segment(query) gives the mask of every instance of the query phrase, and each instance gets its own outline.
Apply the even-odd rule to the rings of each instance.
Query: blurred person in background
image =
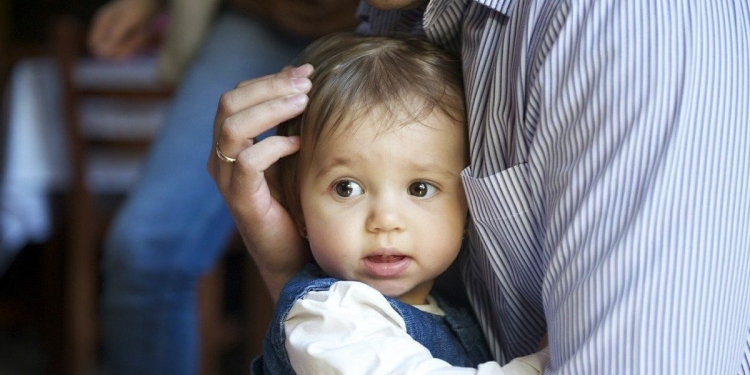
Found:
[[[212,136],[211,126],[218,98],[242,80],[267,75],[287,64],[314,38],[331,32],[354,29],[357,0],[306,1],[302,0],[237,0],[220,3],[215,0],[181,0],[170,2],[170,26],[160,64],[163,78],[179,82],[162,130],[152,145],[139,182],[117,214],[106,240],[103,258],[102,318],[105,368],[109,374],[195,374],[199,366],[196,308],[196,281],[213,266],[226,246],[235,225],[216,187],[207,173],[203,152]],[[89,35],[89,48],[98,57],[120,59],[130,56],[150,40],[153,21],[166,4],[158,0],[113,0],[102,7],[95,15]]]

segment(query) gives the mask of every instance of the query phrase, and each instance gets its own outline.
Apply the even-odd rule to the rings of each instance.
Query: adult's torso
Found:
[[[462,266],[469,294],[499,362],[533,351],[540,336],[548,329],[551,340],[552,369],[561,373],[625,373],[693,372],[750,371],[750,291],[750,251],[750,237],[743,234],[750,225],[750,200],[744,190],[750,174],[750,110],[750,73],[750,11],[744,2],[563,1],[431,0],[421,25],[414,14],[396,17],[365,10],[369,31],[377,33],[394,28],[423,32],[433,41],[461,52],[464,65],[472,164],[463,174],[472,216],[471,250]]]

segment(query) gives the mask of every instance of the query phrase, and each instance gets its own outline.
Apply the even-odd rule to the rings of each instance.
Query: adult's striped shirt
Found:
[[[534,352],[541,336],[548,331],[551,356],[547,374],[750,374],[750,4],[746,1],[579,0],[575,1],[432,0],[425,7],[408,11],[381,12],[361,5],[361,31],[377,34],[399,31],[414,32],[461,54],[467,93],[471,165],[462,173],[471,213],[470,249],[465,250],[460,264],[470,299],[499,363]]]

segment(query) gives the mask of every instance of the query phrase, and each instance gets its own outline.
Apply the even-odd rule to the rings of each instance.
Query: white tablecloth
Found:
[[[8,102],[8,128],[4,171],[0,201],[0,274],[5,269],[19,249],[29,243],[41,243],[49,238],[52,226],[48,197],[50,192],[63,190],[67,186],[70,170],[61,103],[61,82],[53,58],[35,58],[20,61],[14,66],[5,97]],[[144,135],[153,135],[161,124],[166,110],[166,102],[109,100],[90,98],[81,103],[80,117],[83,131],[93,137],[140,137]],[[75,75],[75,79],[81,86],[98,87],[148,87],[156,84],[156,59],[151,56],[143,56],[120,63],[86,60],[82,61]],[[125,192],[137,180],[140,158],[136,155],[99,154],[91,158],[87,182],[90,189],[100,192]]]

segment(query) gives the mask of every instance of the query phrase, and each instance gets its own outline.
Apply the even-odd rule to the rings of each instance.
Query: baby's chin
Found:
[[[429,291],[422,291],[412,285],[406,285],[402,282],[390,280],[381,280],[374,282],[362,281],[364,282],[386,296],[400,300],[402,302],[413,305],[421,305],[426,303],[426,298]]]

